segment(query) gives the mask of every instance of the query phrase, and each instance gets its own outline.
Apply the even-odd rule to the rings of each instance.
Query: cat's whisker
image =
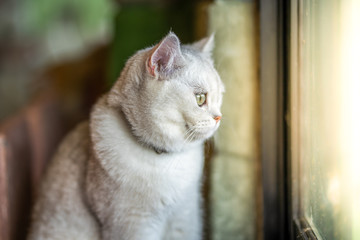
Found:
[[[193,127],[189,127],[189,128],[185,133],[185,137],[184,144],[189,143],[187,142],[189,138],[193,133],[195,128],[193,125]]]
[[[192,131],[191,135],[190,133],[188,140],[187,138],[188,143],[192,142],[195,137],[196,133],[195,131],[193,131]],[[193,128],[193,130],[195,130],[197,127],[197,125],[194,125]]]
[[[192,142],[193,139],[195,135],[195,133],[193,130],[192,134],[191,134],[189,139],[188,140],[189,143]]]
[[[194,138],[195,138],[196,132],[194,131],[197,127],[197,125],[193,125],[195,126],[189,126],[187,130],[185,131],[184,135],[184,139],[182,147],[184,147],[187,143],[191,143]],[[170,171],[172,169],[177,168],[177,166],[181,163],[177,161],[175,162],[171,162],[163,168],[163,171],[166,172]]]
[[[194,133],[192,136],[190,140],[190,142],[194,139],[196,134],[195,133],[196,132],[192,132]]]
[[[184,141],[184,146],[186,143],[190,143],[192,141],[190,140],[195,133],[195,127],[193,127],[188,135]]]
[[[188,143],[190,143],[194,137],[195,135],[195,131],[196,126],[192,126],[194,127],[189,127],[189,128],[185,133],[185,139],[183,143],[183,147]],[[175,161],[171,161],[167,166],[163,168],[164,172],[167,172],[171,170],[172,169],[176,169],[180,163],[179,161],[173,162]]]
[[[195,126],[191,127],[189,127],[186,131],[184,135],[185,135],[185,137],[182,148],[183,147],[188,143],[190,143],[189,139],[191,139],[195,133],[194,130],[195,130]],[[176,167],[180,164],[177,160],[176,162],[172,161],[167,165],[167,166],[163,168],[164,172],[167,172],[171,170],[171,169],[178,168]]]
[[[190,138],[193,133],[194,132],[190,132],[186,138],[184,139],[183,143],[183,147],[188,143],[190,143],[189,138],[190,140]]]
[[[192,130],[193,132],[193,127],[189,127],[186,131],[184,135],[186,136],[188,136],[186,135],[191,133]]]

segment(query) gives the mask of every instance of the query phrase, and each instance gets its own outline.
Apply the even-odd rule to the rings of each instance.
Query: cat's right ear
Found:
[[[171,74],[175,70],[183,64],[183,58],[180,47],[180,42],[178,38],[174,33],[170,32],[161,42],[151,49],[151,54],[147,62],[147,69],[150,74],[155,77],[163,75],[167,76]]]
[[[202,52],[206,53],[211,54],[214,48],[215,42],[214,37],[215,39],[215,33],[213,33],[208,37],[204,38],[192,44],[192,46],[196,49],[200,50]]]

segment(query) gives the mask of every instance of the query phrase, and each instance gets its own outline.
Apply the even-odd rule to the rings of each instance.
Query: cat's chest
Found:
[[[184,191],[192,186],[196,186],[202,174],[203,162],[203,152],[202,145],[200,144],[191,148],[186,151],[175,153],[165,153],[159,154],[151,149],[146,149],[138,144],[130,142],[123,144],[113,144],[115,142],[101,141],[94,145],[94,151],[107,175],[111,178],[113,183],[115,183],[114,187],[121,189],[128,188],[128,190],[135,189],[141,191],[159,190],[164,192],[171,191]]]
[[[201,146],[185,152],[170,154],[165,153],[161,154],[142,154],[140,153],[128,155],[126,161],[122,165],[123,169],[122,174],[127,176],[127,177],[146,185],[166,191],[166,188],[173,189],[186,189],[188,186],[193,185],[198,181],[202,172],[203,163],[203,159]]]
[[[149,152],[145,152],[132,151],[125,154],[117,155],[107,161],[112,163],[112,165],[105,165],[106,170],[113,180],[110,187],[113,197],[112,201],[117,203],[117,206],[123,206],[123,202],[127,202],[130,198],[134,203],[144,201],[145,198],[152,207],[169,207],[188,200],[192,196],[199,190],[200,180],[202,174],[203,162],[202,145],[198,147],[186,152],[175,154],[149,154]]]

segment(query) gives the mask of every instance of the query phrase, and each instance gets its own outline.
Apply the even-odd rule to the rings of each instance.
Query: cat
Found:
[[[201,189],[203,162],[203,143],[219,128],[221,116],[220,110],[224,86],[214,66],[211,54],[214,44],[214,35],[189,45],[181,45],[177,36],[171,32],[156,45],[139,51],[128,60],[117,81],[108,93],[102,96],[93,107],[89,120],[80,124],[65,139],[60,146],[45,175],[33,213],[28,239],[79,239],[174,240],[197,240],[202,238],[202,206]]]

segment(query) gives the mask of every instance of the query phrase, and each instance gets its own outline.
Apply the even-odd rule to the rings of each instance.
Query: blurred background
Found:
[[[0,69],[0,120],[19,109],[40,87],[39,76],[49,67],[83,55],[95,48],[100,44],[109,44],[113,35],[113,23],[116,12],[116,2],[98,0],[92,1],[65,1],[61,0],[53,1],[36,0],[28,1],[15,1],[5,0],[0,3]]]
[[[33,93],[43,84],[38,81],[42,74],[51,66],[79,58],[102,47],[110,49],[111,54],[104,59],[109,62],[106,70],[109,84],[115,81],[127,58],[137,50],[153,44],[158,41],[171,29],[177,33],[185,43],[194,39],[194,8],[197,4],[190,1],[129,1],[101,0],[87,1],[83,0],[75,1],[60,0],[50,1],[41,0],[23,1],[19,0],[13,1],[5,0],[0,3],[0,36],[0,94],[1,98],[0,107],[0,119],[2,119],[15,111],[26,102]]]

